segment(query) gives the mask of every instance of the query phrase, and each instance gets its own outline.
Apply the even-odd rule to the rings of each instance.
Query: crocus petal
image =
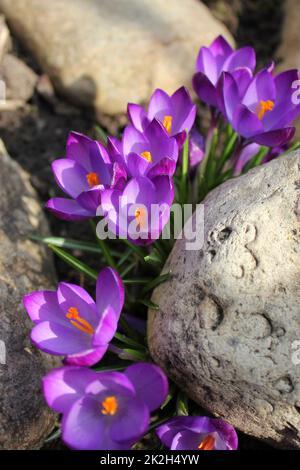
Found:
[[[43,392],[48,406],[58,413],[62,413],[67,412],[74,402],[84,394],[86,386],[97,378],[97,374],[90,369],[79,367],[63,367],[61,368],[53,369],[42,379],[43,387]]]
[[[216,59],[218,56],[224,57],[228,57],[233,51],[232,47],[222,35],[219,35],[212,43],[209,47],[210,51]]]
[[[299,79],[299,73],[297,69],[293,69],[291,70],[285,71],[279,74],[274,78],[276,90],[276,105],[277,105],[283,102],[286,102],[288,97],[291,97],[291,95],[293,91],[292,86],[293,82]]]
[[[137,397],[133,397],[127,399],[117,419],[111,423],[110,432],[110,437],[116,442],[122,443],[122,442],[130,440],[135,441],[137,440],[146,433],[149,423],[150,417],[149,410],[142,400]]]
[[[76,307],[78,311],[80,316],[90,323],[91,326],[94,327],[98,324],[99,318],[99,312],[97,311],[95,302],[87,292],[86,290],[79,286],[74,284],[64,282],[60,282],[58,286],[57,295],[59,304],[61,309],[66,315],[71,307]]]
[[[213,85],[216,85],[218,78],[218,72],[217,67],[216,60],[209,48],[205,47],[201,47],[196,61],[196,71],[201,73],[204,74]]]
[[[186,131],[183,131],[175,135],[174,136],[178,145],[178,147],[180,150],[183,146],[185,142],[187,135]]]
[[[288,142],[292,139],[295,133],[295,127],[287,127],[289,128],[280,129],[267,132],[256,135],[252,137],[252,140],[261,145],[272,147],[282,146]]]
[[[198,72],[193,77],[193,87],[200,100],[214,107],[218,107],[217,92],[215,86],[211,82],[204,73]]]
[[[258,152],[260,150],[261,146],[255,143],[252,143],[245,146],[240,153],[236,164],[234,170],[234,174],[236,175],[240,173],[247,162],[253,158]]]
[[[140,155],[135,153],[130,153],[127,157],[127,166],[129,175],[134,178],[135,177],[142,176],[146,174],[149,167],[151,167],[151,163],[149,162],[144,158]]]
[[[171,102],[170,98],[167,93],[160,89],[156,89],[152,95],[150,99],[148,110],[148,118],[150,122],[155,118],[160,119],[158,120],[163,120],[164,116],[169,115],[172,108],[171,106]]]
[[[109,267],[105,267],[99,274],[97,279],[96,290],[96,298],[97,308],[99,312],[103,312],[110,308],[115,312],[116,318],[118,320],[123,307],[125,295],[124,286],[122,281],[120,277],[116,271]]]
[[[241,67],[247,67],[253,71],[256,66],[256,57],[254,49],[251,47],[244,47],[235,51],[228,57],[223,66],[223,70],[226,71],[231,72]]]
[[[176,139],[168,136],[161,122],[156,119],[154,119],[149,125],[145,131],[144,134],[150,145],[149,149],[152,155],[152,160],[153,164],[157,163],[163,158],[167,157],[175,160],[176,162],[178,159],[178,152],[179,154],[178,145]]]
[[[167,397],[168,391],[168,381],[166,376],[162,370],[159,367],[152,364],[142,363],[137,363],[128,367],[124,372],[126,375],[134,385],[136,392],[136,396],[145,403],[150,411],[151,412],[160,407]]]
[[[189,132],[193,125],[195,120],[196,114],[196,106],[192,102],[190,95],[185,87],[181,87],[171,96],[170,100],[173,108],[177,112],[174,112],[172,126],[172,134],[176,134],[182,131],[186,130]]]
[[[231,74],[234,78],[238,86],[239,92],[240,97],[243,97],[253,77],[252,70],[247,67],[242,67],[231,72]]]
[[[93,346],[98,347],[107,345],[113,338],[116,332],[118,324],[118,317],[115,312],[111,307],[108,307],[102,314],[100,322],[95,331],[93,338]]]
[[[243,104],[249,108],[254,113],[260,101],[266,101],[270,100],[275,101],[276,99],[276,92],[274,78],[271,73],[268,72],[267,69],[263,69],[254,77],[248,87],[243,99]]]
[[[87,174],[85,169],[80,165],[74,161],[70,159],[57,159],[52,164],[52,169],[57,183],[63,191],[67,193],[71,197],[75,198],[83,191],[89,189],[89,187],[86,176]]]
[[[31,341],[36,347],[47,353],[54,355],[64,356],[81,352],[91,348],[91,336],[73,327],[73,329],[59,323],[45,321],[36,325],[31,332]]]
[[[62,422],[62,437],[65,443],[72,448],[80,450],[124,450],[129,448],[127,443],[122,444],[114,442],[110,437],[108,431],[108,426],[107,421],[104,416],[100,414],[98,401],[94,397],[86,396],[77,400],[70,409],[67,414],[64,415]]]
[[[103,346],[94,347],[96,348],[77,354],[69,355],[65,358],[64,363],[68,365],[74,365],[87,367],[98,363],[102,358],[105,354],[108,348],[108,344],[107,344]]]
[[[227,72],[223,72],[219,80],[218,85],[218,104],[220,109],[230,122],[232,122],[233,116],[240,102],[240,98],[239,89],[237,84],[233,76]]]
[[[150,122],[143,107],[137,104],[129,103],[127,107],[127,113],[130,120],[133,126],[141,132],[143,132],[145,126]]]
[[[125,164],[122,148],[122,142],[118,139],[116,137],[108,136],[107,141],[107,148],[112,162],[116,162],[120,164],[122,166],[126,165]]]
[[[236,450],[238,447],[238,437],[236,432],[234,428],[228,423],[221,419],[213,419],[213,424],[216,430],[220,436],[226,444],[228,450]]]
[[[123,152],[125,156],[131,153],[131,152],[139,154],[147,150],[147,141],[143,134],[136,129],[132,126],[127,126],[124,131],[123,136]]]
[[[85,209],[89,212],[94,214],[95,215],[97,214],[97,210],[99,207],[101,203],[101,195],[104,189],[104,186],[100,185],[92,188],[86,191],[83,191],[76,199],[79,205]]]
[[[63,198],[51,198],[44,206],[58,217],[58,218],[69,221],[79,221],[94,216],[93,212],[88,211],[79,205],[75,200]]]
[[[126,183],[127,177],[127,173],[124,165],[117,162],[116,161],[113,165],[113,173],[112,177],[111,186],[113,188],[119,189],[123,189]]]
[[[80,133],[72,131],[68,136],[66,153],[67,157],[75,161],[79,164],[88,172],[93,171],[92,159],[97,157],[107,163],[111,163],[107,152],[104,146],[100,143]]]
[[[34,323],[38,323],[44,321],[55,321],[59,322],[63,318],[63,314],[60,308],[57,300],[57,296],[56,292],[50,291],[36,291],[23,296],[23,302],[29,316]]]
[[[161,160],[149,170],[147,176],[150,178],[161,175],[173,176],[176,170],[176,163],[177,162],[172,159],[168,158],[164,158]]]
[[[187,430],[183,430],[183,431],[177,433],[174,437],[171,444],[170,449],[179,451],[186,450],[198,450],[198,446],[200,445],[202,438],[201,434],[191,431]]]
[[[255,114],[250,111],[247,107],[243,105],[239,105],[235,111],[233,117],[233,126],[236,131],[244,137],[249,138],[253,136],[258,134],[263,131],[263,127],[262,123]]]

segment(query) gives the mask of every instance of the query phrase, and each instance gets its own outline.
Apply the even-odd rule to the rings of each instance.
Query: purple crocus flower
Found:
[[[108,190],[103,193],[101,208],[102,207],[109,230],[119,237],[131,240],[134,244],[146,245],[151,243],[158,239],[161,232],[168,221],[170,216],[170,210],[174,197],[174,189],[172,181],[168,176],[157,176],[151,180],[143,175],[130,180],[127,184],[123,191],[117,190]]]
[[[233,427],[222,419],[215,419],[207,417],[182,416],[171,419],[156,429],[158,436],[165,446],[171,449],[180,451],[185,450],[236,450],[238,445],[238,440],[237,435]]]
[[[104,146],[100,142],[95,141],[84,135],[75,132],[71,132],[68,137],[66,149],[66,158],[55,160],[52,164],[52,168],[56,181],[59,186],[71,199],[58,197],[51,199],[47,202],[46,207],[58,217],[62,219],[76,221],[95,216],[99,205],[101,201],[101,194],[104,189],[110,187],[115,187],[121,184],[124,177],[121,167],[116,163],[111,163],[109,156]]]
[[[109,343],[116,332],[118,321],[124,302],[124,287],[118,274],[112,268],[106,267],[99,274],[96,286],[96,303],[84,289],[76,285],[63,282],[59,284],[57,291],[36,291],[26,295],[23,300],[28,314],[35,325],[31,333],[31,339],[35,346],[48,354],[66,356],[65,362],[69,364],[83,365],[87,366],[97,363],[103,356],[108,348]]]
[[[247,77],[251,77],[256,65],[256,58],[254,49],[251,47],[245,47],[235,50],[233,50],[229,43],[222,36],[218,36],[209,47],[201,47],[196,62],[196,72],[193,78],[193,86],[196,93],[202,101],[214,107],[218,107],[217,90],[217,85],[220,77],[223,71],[227,71],[233,74],[243,75],[243,81],[247,81]]]
[[[151,412],[161,406],[168,394],[168,383],[165,375],[160,368],[154,365],[145,363],[139,363],[129,366],[123,373],[115,372],[98,372],[82,367],[70,366],[52,370],[43,380],[43,388],[45,397],[48,404],[55,412],[63,414],[62,425],[62,437],[65,443],[72,448],[82,450],[123,450],[128,449],[147,432]]]
[[[146,129],[142,132],[130,125],[125,128],[121,142],[114,138],[108,137],[108,149],[112,160],[117,162],[125,171],[129,178],[132,177],[146,176],[150,178],[160,175],[165,175],[172,176],[175,171],[179,151],[176,139],[168,136],[162,124],[155,119],[146,127]]]
[[[185,87],[180,87],[174,94],[170,96],[164,91],[160,89],[156,89],[152,95],[149,103],[148,112],[146,112],[142,106],[131,103],[128,104],[128,117],[135,128],[141,132],[145,131],[147,127],[154,118],[162,123],[169,136],[176,137],[179,147],[183,146],[186,136],[186,131],[189,132],[194,123],[196,115],[196,107],[193,103],[187,90]]]
[[[239,81],[230,73],[224,72],[218,86],[219,90],[219,106],[226,118],[235,130],[238,133],[249,142],[254,142],[260,145],[271,147],[282,146],[292,139],[296,128],[290,126],[300,113],[300,105],[294,104],[292,98],[293,91],[292,86],[293,82],[298,79],[298,74],[297,70],[286,71],[274,77],[269,69],[263,69],[252,79],[246,89],[241,92]]]

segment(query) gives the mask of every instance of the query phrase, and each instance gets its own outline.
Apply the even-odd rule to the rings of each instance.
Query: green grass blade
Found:
[[[98,274],[95,270],[91,268],[84,263],[68,253],[64,250],[58,247],[48,244],[49,248],[59,257],[68,264],[75,269],[80,272],[88,276],[93,280],[97,280]]]

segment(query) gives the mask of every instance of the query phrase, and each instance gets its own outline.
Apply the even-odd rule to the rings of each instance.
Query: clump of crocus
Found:
[[[66,158],[55,160],[52,164],[52,168],[56,181],[59,186],[70,198],[64,198],[58,197],[50,199],[45,206],[58,217],[62,219],[75,221],[87,218],[94,217],[101,202],[101,194],[106,188],[119,187],[124,179],[124,175],[121,168],[116,161],[112,163],[106,149],[101,143],[81,134],[75,132],[71,132],[67,140],[66,153]]]
[[[205,103],[211,106],[218,108],[218,96],[217,89],[219,80],[223,71],[227,71],[238,78],[243,82],[251,77],[256,65],[256,56],[253,47],[245,47],[235,50],[231,46],[222,36],[218,36],[209,47],[201,47],[196,62],[196,72],[193,78],[193,87],[199,98]]]
[[[236,450],[238,445],[238,440],[237,435],[233,427],[222,419],[216,419],[207,417],[187,416],[182,416],[171,419],[157,428],[156,433],[165,446],[172,450]]]
[[[23,301],[28,314],[35,325],[31,333],[31,339],[35,346],[48,354],[66,356],[65,362],[69,364],[86,365],[93,365],[101,359],[107,350],[110,342],[116,332],[119,318],[124,302],[124,288],[120,277],[112,268],[106,267],[99,274],[96,286],[96,303],[84,289],[79,286],[63,282],[59,284],[57,291],[36,291],[26,295]]]
[[[272,73],[269,69],[263,69],[252,79],[246,88],[241,83],[234,75],[227,72],[223,73],[219,85],[219,106],[222,112],[235,131],[247,141],[270,147],[276,147],[284,145],[291,140],[295,132],[295,128],[290,125],[300,113],[300,105],[293,102],[292,95],[294,91],[292,85],[298,78],[298,70],[293,70],[287,71],[275,76]]]
[[[148,110],[147,113],[144,108],[138,104],[128,103],[128,116],[133,126],[141,132],[145,131],[152,120],[156,119],[160,121],[169,136],[175,137],[180,148],[183,144],[186,137],[186,132],[190,131],[194,123],[196,115],[196,107],[193,103],[187,90],[185,87],[180,87],[174,94],[170,96],[164,91],[160,89],[155,90],[150,99]]]
[[[128,449],[147,432],[150,419],[150,413],[161,406],[166,398],[168,391],[168,382],[166,377],[159,367],[145,363],[139,363],[129,366],[123,373],[117,372],[96,372],[86,368],[70,366],[52,370],[43,380],[44,395],[49,406],[55,411],[63,415],[62,424],[62,437],[65,443],[72,448],[82,450],[123,450]]]

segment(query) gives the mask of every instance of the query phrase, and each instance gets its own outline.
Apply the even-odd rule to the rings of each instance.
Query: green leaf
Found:
[[[140,351],[134,350],[136,349],[125,348],[118,354],[121,359],[126,360],[132,360],[136,362],[144,362],[148,360],[148,355]]]
[[[187,188],[188,175],[189,165],[189,135],[187,131],[186,132],[187,134],[186,139],[184,143],[182,155],[182,167],[181,178],[180,183],[179,198],[181,204],[185,204],[187,201],[187,195],[188,197]]]
[[[269,151],[269,147],[262,146],[256,155],[244,165],[242,172],[243,174],[247,172],[251,169],[261,164],[262,161]]]
[[[94,280],[97,280],[98,274],[95,270],[91,268],[87,265],[73,256],[68,253],[64,250],[58,247],[48,244],[49,248],[59,257],[68,264],[76,270],[85,274]]]
[[[169,279],[171,272],[167,272],[169,273],[163,274],[161,275],[152,280],[148,283],[147,284],[142,291],[142,294],[146,294],[148,292],[152,290],[157,286],[164,282],[165,282]]]
[[[57,439],[61,436],[61,430],[60,428],[56,430],[49,436],[49,437],[45,439],[44,443],[49,443]]]
[[[230,158],[233,152],[236,142],[238,138],[238,134],[234,132],[230,135],[230,136],[225,144],[225,146],[221,156],[219,160],[218,159],[217,170],[218,172],[222,171],[223,168],[228,159]]]
[[[87,242],[79,241],[62,237],[44,237],[36,235],[31,235],[30,238],[35,241],[38,241],[47,245],[52,244],[50,245],[54,246],[87,252],[96,253],[101,253],[100,248],[95,244]]]
[[[91,219],[90,218],[90,223],[100,249],[108,265],[117,271],[117,266],[115,261],[112,255],[110,250],[105,242],[105,240],[101,240],[97,235],[95,222]]]
[[[161,266],[163,262],[162,258],[160,254],[157,250],[158,249],[154,248],[149,255],[145,256],[144,259],[145,262],[148,263],[152,264],[157,266],[157,265]]]
[[[116,332],[114,338],[123,343],[138,349],[140,349],[143,351],[145,351],[146,350],[145,346],[130,338],[129,338],[125,335],[118,332]]]
[[[154,303],[150,300],[144,300],[140,299],[139,301],[138,299],[138,303],[139,303],[153,310],[159,310],[159,305],[158,305]]]
[[[105,145],[107,144],[107,134],[104,130],[103,128],[98,125],[95,125],[94,128],[96,135],[96,139],[99,140]]]
[[[150,280],[147,278],[134,278],[132,279],[123,279],[123,281],[124,285],[128,285],[143,284],[148,284]]]
[[[188,416],[189,412],[188,407],[188,398],[183,392],[179,392],[177,398],[176,408],[178,417],[179,416]]]

